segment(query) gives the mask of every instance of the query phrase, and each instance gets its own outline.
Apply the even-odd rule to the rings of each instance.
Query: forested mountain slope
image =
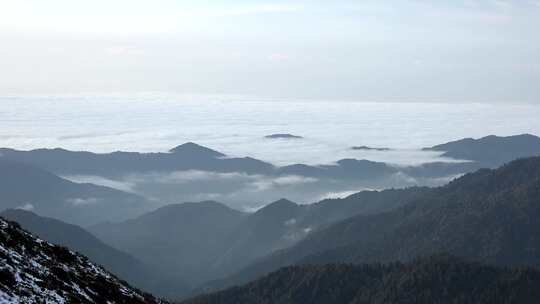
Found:
[[[406,261],[422,256],[440,252],[444,252],[485,262],[507,265],[540,265],[540,156],[515,161],[495,170],[484,169],[464,176],[443,187],[429,191],[400,208],[384,213],[372,215],[361,215],[347,219],[315,232],[299,243],[287,249],[275,253],[249,266],[234,276],[213,285],[214,286],[243,283],[286,265],[302,263],[315,263],[319,264],[348,262],[355,263],[389,261],[399,260]]]
[[[330,304],[395,304],[430,304],[434,303],[445,304],[458,304],[537,303],[540,293],[540,271],[531,269],[508,269],[467,262],[449,256],[434,256],[429,258],[420,259],[410,263],[372,264],[352,265],[342,264],[291,266],[279,270],[243,286],[235,287],[220,292],[200,296],[182,303],[187,304],[286,304],[307,303]]]

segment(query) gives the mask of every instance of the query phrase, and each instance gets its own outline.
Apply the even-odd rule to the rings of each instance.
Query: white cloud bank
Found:
[[[36,208],[35,207],[34,205],[30,203],[27,203],[25,204],[15,208],[16,209],[28,211],[32,211]]]
[[[70,198],[66,199],[66,202],[71,205],[76,207],[80,207],[85,206],[98,204],[101,200],[97,198],[93,198],[89,197],[91,198]]]

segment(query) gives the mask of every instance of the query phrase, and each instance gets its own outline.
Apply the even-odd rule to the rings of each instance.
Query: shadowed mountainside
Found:
[[[108,270],[126,281],[132,285],[142,289],[164,297],[173,296],[187,291],[188,289],[186,285],[177,280],[166,280],[151,268],[128,254],[113,248],[100,240],[82,228],[53,219],[39,216],[29,211],[9,209],[0,213],[0,217],[16,222],[24,229],[44,240],[51,243],[61,245],[85,255],[94,263],[98,265],[102,265]]]
[[[153,204],[140,196],[101,186],[86,184],[73,183],[32,165],[7,160],[0,157],[0,178],[2,185],[0,189],[0,209],[21,208],[34,211],[40,214],[83,226],[96,223],[105,220],[118,221],[132,217],[152,208]]]
[[[177,274],[190,283],[197,282],[204,278],[217,256],[223,254],[222,250],[226,245],[226,238],[242,220],[246,214],[215,202],[209,202],[175,204],[163,207],[134,219],[119,223],[104,223],[89,228],[91,232],[106,242],[137,257],[158,271],[172,276]]]
[[[186,304],[214,304],[233,303],[240,304],[257,303],[262,304],[279,303],[283,304],[304,303],[315,303],[338,304],[344,303],[359,304],[389,304],[393,303],[410,304],[427,304],[438,303],[459,304],[536,303],[540,295],[540,272],[532,269],[509,269],[483,265],[445,256],[434,256],[417,260],[411,263],[374,264],[352,265],[335,264],[316,266],[293,266],[281,269],[243,286],[235,287],[215,293],[201,296],[182,302]]]
[[[119,223],[104,223],[89,227],[90,231],[109,244],[131,254],[164,273],[177,273],[182,275],[183,279],[195,285],[207,280],[231,274],[253,261],[277,250],[289,247],[316,230],[335,222],[357,214],[371,214],[385,211],[399,207],[430,189],[426,188],[410,188],[401,190],[369,191],[361,192],[342,199],[325,200],[311,205],[299,205],[284,199],[270,204],[251,214],[240,212],[215,202],[187,203],[167,206],[134,219]]]
[[[466,175],[445,186],[428,191],[399,208],[388,212],[370,215],[360,215],[349,218],[313,233],[295,245],[259,260],[235,275],[224,280],[209,284],[209,288],[227,286],[243,283],[284,266],[301,263],[358,263],[400,260],[404,261],[439,252],[443,252],[491,263],[506,265],[540,265],[540,170],[540,157],[536,157],[514,161],[496,170],[484,169]]]

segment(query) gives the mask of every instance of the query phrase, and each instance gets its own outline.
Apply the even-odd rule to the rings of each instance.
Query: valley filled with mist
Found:
[[[418,149],[419,153],[437,153],[437,159],[419,164],[400,165],[363,159],[343,159],[320,165],[298,164],[280,166],[250,157],[231,157],[219,151],[190,142],[179,145],[166,152],[126,152],[98,153],[47,148],[28,150],[0,148],[0,170],[3,186],[0,190],[1,217],[18,222],[25,229],[51,242],[66,246],[85,255],[136,287],[171,300],[178,300],[248,282],[283,267],[292,265],[384,261],[412,261],[418,257],[442,253],[504,265],[532,265],[536,256],[533,252],[517,254],[517,249],[505,252],[509,239],[486,239],[486,244],[471,240],[482,235],[487,223],[507,221],[510,228],[517,224],[511,212],[508,219],[496,219],[500,213],[519,201],[536,201],[539,166],[540,138],[529,134],[503,137],[491,135],[475,139],[467,138]],[[472,219],[468,208],[484,208],[469,201],[488,204],[493,211],[481,209]],[[469,242],[488,247],[469,248]],[[500,248],[494,252],[488,251],[489,246]],[[459,222],[468,223],[459,230]],[[438,263],[440,258],[436,258],[428,263]],[[463,209],[456,204],[471,206]],[[435,224],[442,230],[432,230]]]

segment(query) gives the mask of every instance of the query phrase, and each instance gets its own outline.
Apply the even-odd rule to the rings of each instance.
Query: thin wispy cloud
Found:
[[[370,191],[375,189],[367,188],[358,188],[360,189],[342,191],[336,192],[331,192],[325,193],[319,197],[319,200],[332,199],[342,199],[359,192],[368,190]]]
[[[64,178],[71,181],[78,183],[89,183],[93,184],[107,187],[131,193],[135,193],[135,188],[136,184],[132,182],[125,180],[115,180],[99,176],[81,175],[69,175],[67,176],[61,176]]]
[[[30,203],[25,203],[27,204],[24,204],[15,208],[16,209],[28,211],[32,211],[36,208],[35,207],[34,205]]]
[[[91,197],[89,198],[70,198],[66,199],[66,202],[71,205],[76,207],[80,207],[84,206],[93,205],[100,203],[101,200],[97,198],[93,198]]]

